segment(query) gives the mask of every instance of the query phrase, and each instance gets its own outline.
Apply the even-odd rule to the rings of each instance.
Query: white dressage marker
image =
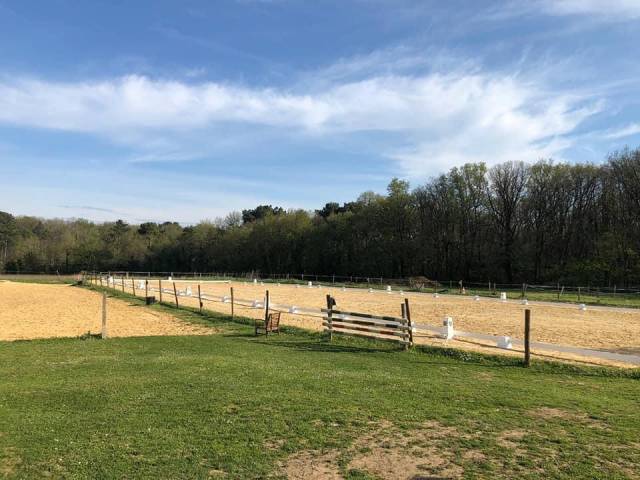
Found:
[[[444,317],[443,321],[443,325],[442,338],[449,340],[453,338],[455,334],[454,330],[453,321],[452,317],[446,316],[448,317]]]

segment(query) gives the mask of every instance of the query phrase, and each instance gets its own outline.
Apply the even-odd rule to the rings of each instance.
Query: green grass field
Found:
[[[190,311],[174,311],[185,320],[211,324],[220,334],[201,337],[157,337],[98,340],[94,338],[5,342],[0,345],[0,478],[285,478],[286,467],[303,470],[305,459],[322,457],[346,479],[407,478],[402,472],[418,471],[420,478],[593,478],[609,479],[638,478],[640,467],[640,372],[536,362],[525,370],[517,359],[489,357],[441,349],[402,351],[385,344],[341,337],[330,343],[320,335],[288,328],[281,336],[254,337],[252,327],[212,313],[202,316]],[[171,309],[160,305],[142,308]]]
[[[76,275],[66,275],[32,274],[0,274],[0,281],[5,280],[15,282],[32,283],[55,284],[69,284],[76,283],[77,281]]]

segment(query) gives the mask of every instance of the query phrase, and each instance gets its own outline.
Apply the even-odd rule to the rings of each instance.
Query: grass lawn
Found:
[[[95,338],[0,342],[0,477],[23,478],[277,478],[296,473],[304,477],[310,462],[317,461],[316,472],[352,479],[391,478],[583,478],[593,479],[640,478],[640,376],[637,371],[606,370],[540,362],[525,370],[515,359],[489,357],[439,349],[400,351],[392,346],[342,337],[329,343],[319,335],[288,328],[281,336],[254,337],[251,326],[232,322],[224,315],[175,311],[188,321],[211,323],[223,333],[211,336],[134,338],[99,340]],[[169,309],[159,305],[141,308]]]
[[[5,280],[15,282],[32,283],[55,284],[72,284],[77,282],[76,275],[32,274],[0,274],[0,281]]]

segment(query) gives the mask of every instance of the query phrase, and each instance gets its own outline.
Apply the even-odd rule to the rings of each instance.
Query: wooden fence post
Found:
[[[149,291],[148,293],[149,287],[148,283],[149,285],[148,279],[145,279],[145,297],[146,299],[149,295]]]
[[[401,303],[401,317],[403,321],[403,325],[406,326],[408,326],[408,322],[406,316],[406,307],[405,303]],[[408,350],[409,346],[406,342],[403,346],[404,348],[404,350]]]
[[[102,321],[101,338],[106,340],[107,336],[107,296],[106,292],[103,292],[102,299]]]
[[[171,282],[173,283],[173,285],[175,300],[176,308],[179,308],[179,304],[177,291],[175,282]]]
[[[525,310],[524,341],[524,366],[529,368],[530,364],[530,308]]]
[[[332,313],[333,303],[332,298],[330,294],[327,294],[326,297],[327,311],[328,309],[327,315],[327,319],[329,335],[329,339],[331,342],[332,338],[332,331],[333,333],[332,324]]]
[[[135,281],[135,277],[132,277],[132,288],[134,298],[136,296]]]
[[[413,346],[413,338],[412,323],[410,309],[408,297],[404,299],[404,304],[405,308],[404,308],[407,320],[407,325],[409,328],[409,338],[410,346]]]
[[[199,307],[199,311],[201,315],[202,313],[203,303],[201,297],[201,286],[202,285],[198,284],[198,291]]]
[[[269,335],[268,334],[269,326],[268,328],[269,307],[269,290],[266,290],[265,293],[265,306],[264,304],[265,310],[264,316],[265,328],[265,336]]]
[[[234,316],[234,288],[232,287],[230,287],[231,305],[231,317],[233,320]]]
[[[125,290],[125,281],[124,276],[121,276],[122,287],[122,291],[124,294]]]
[[[102,277],[100,274],[99,278],[100,286],[103,287]]]

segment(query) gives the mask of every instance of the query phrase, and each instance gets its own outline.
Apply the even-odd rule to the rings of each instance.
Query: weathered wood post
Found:
[[[124,276],[121,276],[122,290],[123,294],[125,291],[125,280]]]
[[[401,315],[403,326],[407,327],[408,325],[407,319],[406,316],[406,307],[405,303],[401,303]],[[408,334],[407,332],[403,332],[403,337],[401,337],[405,340],[408,340]],[[408,350],[409,346],[408,343],[404,343],[403,346],[404,350]]]
[[[103,292],[102,297],[102,319],[101,338],[106,340],[107,336],[107,296],[106,292]]]
[[[269,327],[268,323],[269,317],[269,290],[265,290],[265,301],[264,308],[265,306],[264,315],[265,335],[266,336],[268,335]]]
[[[405,308],[404,308],[407,320],[407,325],[409,328],[409,338],[410,346],[413,346],[413,336],[412,323],[410,309],[408,297],[404,299],[404,304]]]
[[[132,277],[132,288],[134,298],[136,296],[135,281],[135,277]]]
[[[149,284],[148,279],[145,279],[145,297],[146,299],[149,295]]]
[[[202,285],[198,284],[198,294],[199,306],[199,310],[200,314],[202,314],[203,304],[201,296],[201,286]]]
[[[327,326],[329,334],[329,339],[331,342],[332,338],[333,329],[332,326],[332,318],[333,300],[330,294],[326,294],[327,314]]]
[[[158,280],[159,288],[159,302],[162,303],[162,280],[160,279]]]
[[[234,316],[234,288],[230,286],[231,307],[231,317],[233,320]]]
[[[175,300],[176,308],[179,308],[179,304],[177,291],[175,282],[171,282],[173,283],[173,285]]]
[[[530,309],[526,309],[525,312],[524,337],[524,367],[530,367]]]

